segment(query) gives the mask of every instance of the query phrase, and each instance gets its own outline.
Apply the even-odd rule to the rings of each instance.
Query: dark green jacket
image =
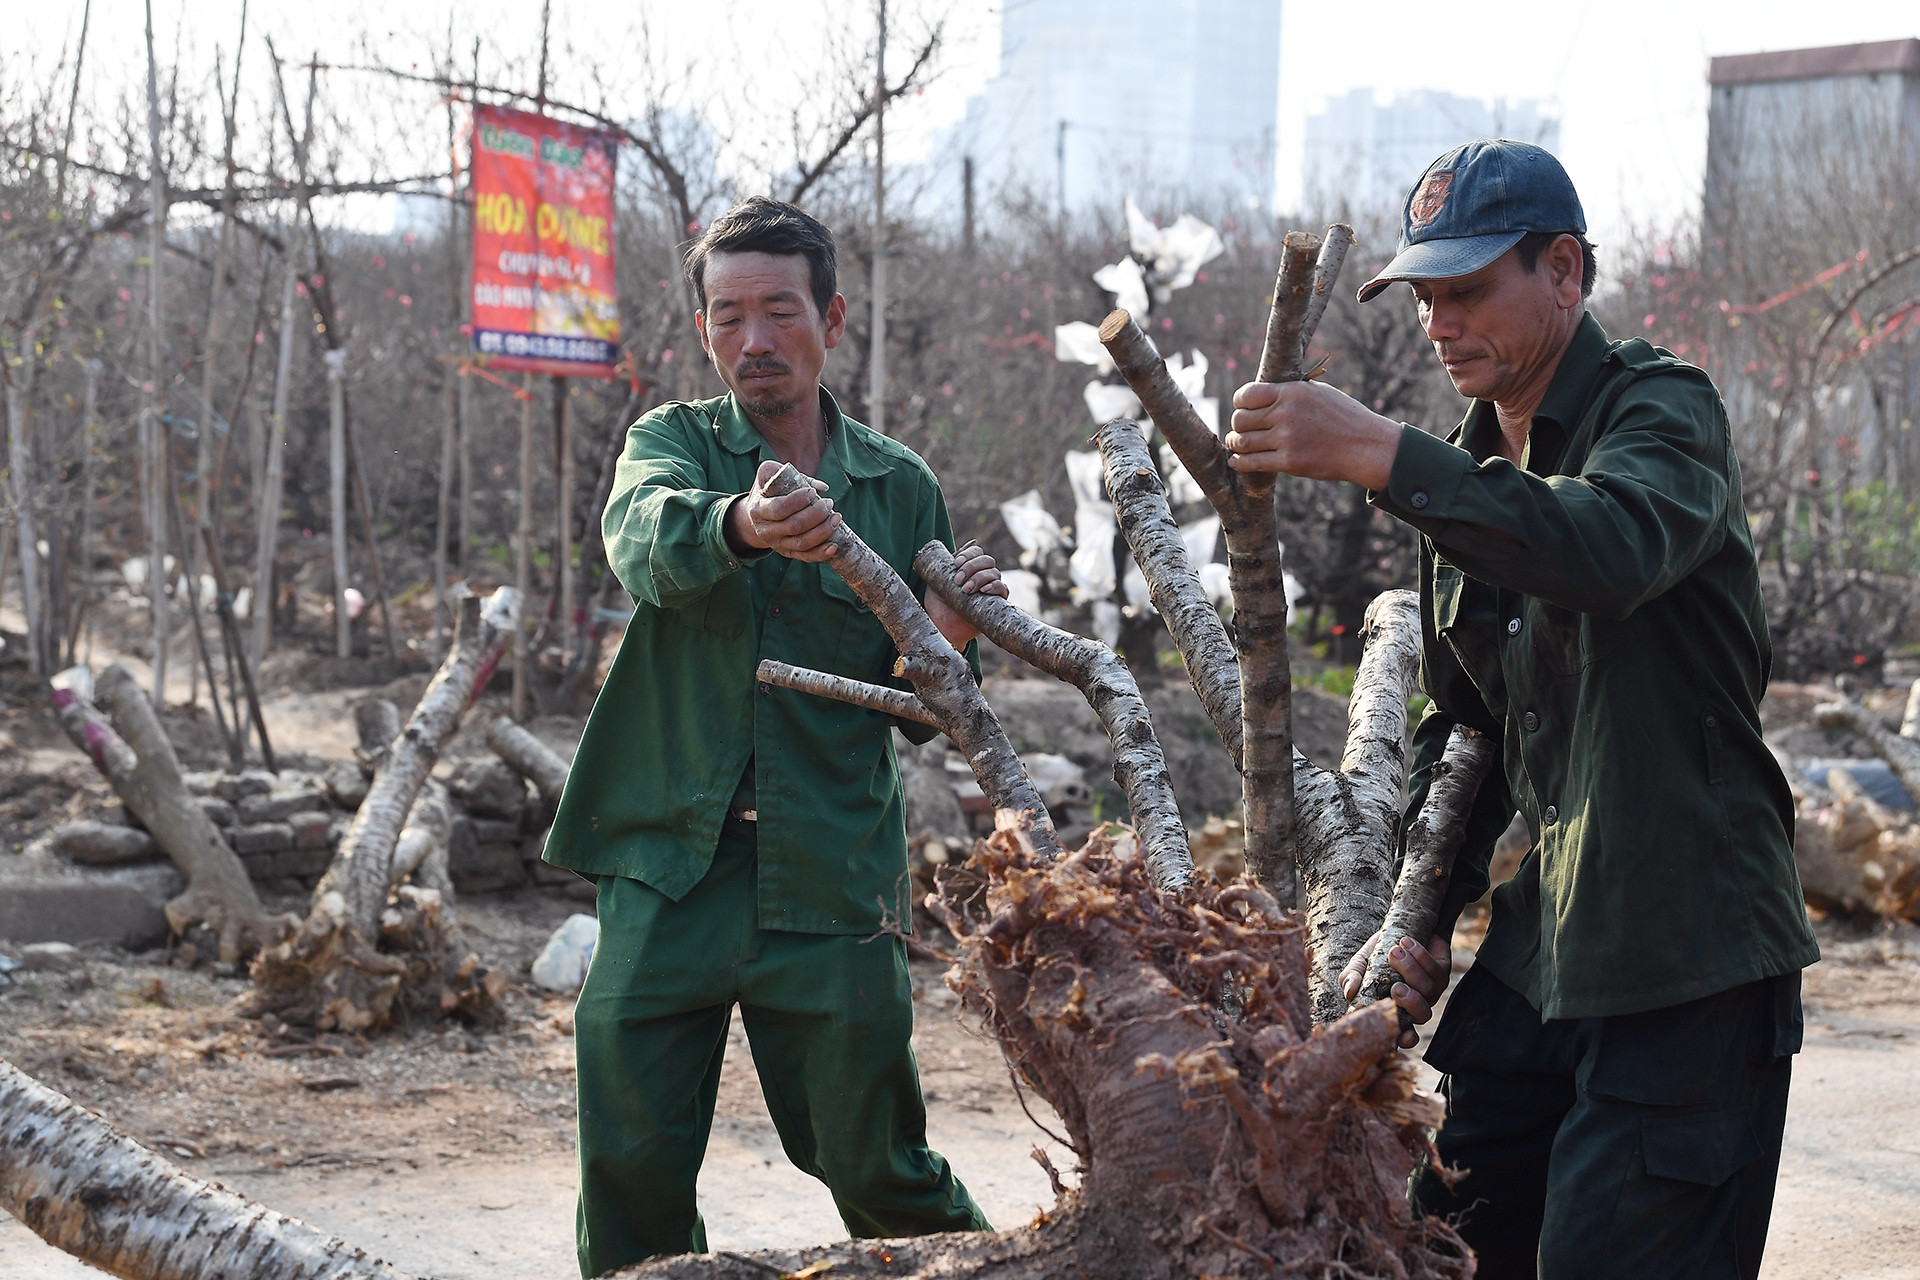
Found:
[[[1757,570],[1726,413],[1706,373],[1639,339],[1613,344],[1591,316],[1584,319],[1532,423],[1525,470],[1499,456],[1495,406],[1477,400],[1448,442],[1406,427],[1387,488],[1374,502],[1422,532],[1423,684],[1432,702],[1415,733],[1409,817],[1424,800],[1429,773],[1456,721],[1497,735],[1502,756],[1480,793],[1442,917],[1448,930],[1463,905],[1486,890],[1491,846],[1517,807],[1534,840],[1517,876],[1494,892],[1492,922],[1478,959],[1549,1019],[1609,1016],[1669,1006],[1808,965],[1818,958],[1791,853],[1793,807],[1786,781],[1762,737],[1758,709],[1772,661]]]
[[[905,815],[889,716],[755,681],[763,657],[903,688],[890,672],[897,653],[882,626],[831,568],[768,554],[744,562],[727,544],[721,524],[732,498],[750,489],[759,463],[775,456],[730,396],[655,408],[631,427],[603,521],[608,562],[637,607],[588,722],[546,848],[545,861],[583,873],[636,878],[677,901],[699,882],[711,863],[727,808],[751,758],[758,823],[758,914],[762,928],[815,933],[874,933],[887,915],[907,922]],[[933,474],[913,451],[843,416],[823,388],[820,399],[830,435],[819,476],[848,525],[925,596],[911,559],[929,539],[953,544],[948,514]],[[902,724],[916,742],[933,736],[926,726]]]

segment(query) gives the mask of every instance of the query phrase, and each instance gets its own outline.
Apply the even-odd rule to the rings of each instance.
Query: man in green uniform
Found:
[[[911,572],[911,559],[928,540],[954,541],[936,479],[912,451],[843,416],[818,378],[846,323],[829,230],[795,207],[756,197],[711,224],[686,258],[702,343],[729,394],[653,409],[631,428],[603,521],[608,561],[637,608],[586,728],[547,844],[546,860],[597,879],[601,936],[576,1011],[581,1182],[577,1245],[582,1276],[708,1246],[695,1198],[733,1009],[738,1004],[769,1110],[790,1160],[827,1184],[853,1236],[894,1236],[989,1227],[944,1160],[926,1146],[924,1106],[911,1049],[911,989],[903,942],[882,929],[910,921],[903,802],[887,716],[755,682],[763,657],[879,683],[892,682],[893,645],[875,617],[825,563],[827,542],[844,521],[909,581],[948,640],[967,647],[976,633]],[[991,559],[971,545],[957,553],[963,589],[1006,594]],[[814,490],[770,499],[761,490],[785,462],[812,479]],[[933,736],[923,725],[898,725],[918,741]]]
[[[1432,701],[1415,734],[1410,816],[1456,723],[1496,736],[1502,755],[1480,790],[1435,939],[1391,939],[1396,1001],[1423,1023],[1448,982],[1450,930],[1463,905],[1487,889],[1490,847],[1518,807],[1534,843],[1515,877],[1495,891],[1489,932],[1428,1047],[1449,1104],[1437,1148],[1458,1182],[1424,1170],[1411,1189],[1417,1208],[1457,1220],[1486,1277],[1750,1277],[1758,1273],[1777,1171],[1791,1062],[1800,1042],[1799,970],[1817,958],[1791,854],[1792,800],[1759,728],[1771,650],[1726,411],[1706,374],[1640,339],[1612,343],[1585,309],[1596,267],[1578,198],[1560,163],[1537,146],[1484,139],[1440,156],[1412,188],[1397,257],[1359,292],[1364,302],[1397,281],[1410,282],[1427,335],[1470,411],[1445,441],[1383,418],[1321,383],[1241,387],[1228,441],[1237,467],[1364,484],[1376,505],[1420,531],[1424,686]],[[1344,977],[1351,996],[1372,944]]]

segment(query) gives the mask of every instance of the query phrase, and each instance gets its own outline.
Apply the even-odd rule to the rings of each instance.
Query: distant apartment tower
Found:
[[[968,105],[967,115],[939,147],[941,165],[955,168],[970,157],[980,195],[1010,195],[1054,211],[1118,205],[1123,196],[1170,192],[1268,205],[1273,197],[1281,0],[1024,0],[1003,5],[1000,71]]]
[[[1301,164],[1302,210],[1331,214],[1343,211],[1356,217],[1394,213],[1428,163],[1454,147],[1479,137],[1502,137],[1534,143],[1558,154],[1561,122],[1536,100],[1480,100],[1425,90],[1405,93],[1385,103],[1377,102],[1371,88],[1361,88],[1328,100],[1324,108],[1306,119]]]
[[[1717,57],[1711,60],[1708,152],[1703,200],[1704,231],[1710,255],[1736,254],[1789,228],[1833,219],[1837,195],[1853,205],[1878,204],[1879,210],[1862,210],[1867,221],[1882,222],[1889,210],[1920,224],[1913,183],[1920,174],[1920,38],[1873,43]]]

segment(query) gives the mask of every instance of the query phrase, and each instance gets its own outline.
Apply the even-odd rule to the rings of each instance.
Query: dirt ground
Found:
[[[454,1280],[559,1280],[573,1274],[573,1071],[569,1001],[518,986],[509,994],[510,1025],[486,1036],[446,1027],[418,1028],[365,1043],[326,1034],[309,1043],[274,1037],[224,1011],[242,984],[96,950],[76,973],[25,975],[0,996],[0,1054],[184,1166],[372,1250],[410,1273]],[[1920,929],[1869,930],[1822,923],[1823,960],[1807,976],[1808,1039],[1797,1069],[1766,1276],[1770,1280],[1920,1277],[1920,1117],[1911,1086],[1920,1076]],[[997,1225],[1019,1225],[1053,1202],[1046,1178],[1029,1153],[1038,1144],[1062,1170],[1072,1162],[1024,1113],[994,1045],[982,1037],[940,982],[938,963],[916,960],[916,1045],[929,1102],[930,1133]],[[745,1040],[735,1022],[700,1195],[716,1250],[829,1241],[844,1235],[825,1188],[787,1164],[759,1094]],[[523,974],[541,940],[577,905],[557,896],[526,892],[511,899],[469,901],[464,917],[484,960]],[[13,1280],[74,1280],[99,1273],[43,1244],[11,1218],[0,1218],[0,1275]]]

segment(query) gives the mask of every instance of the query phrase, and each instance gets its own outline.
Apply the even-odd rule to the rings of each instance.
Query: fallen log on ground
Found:
[[[1920,806],[1920,740],[1888,728],[1876,714],[1853,699],[1843,696],[1836,701],[1818,706],[1814,712],[1815,723],[1823,727],[1843,727],[1851,730],[1867,742],[1885,761],[1915,804]]]
[[[534,784],[546,815],[550,817],[557,807],[569,773],[567,762],[509,716],[498,716],[489,724],[486,734],[487,744],[499,758]]]
[[[118,1132],[80,1106],[0,1060],[0,1203],[45,1241],[112,1275],[142,1280],[406,1280],[399,1272],[370,1256],[299,1221],[182,1170]]]
[[[73,743],[89,756],[122,801],[187,878],[187,889],[164,906],[170,927],[178,935],[197,925],[207,926],[218,938],[217,957],[222,964],[235,964],[276,939],[292,922],[266,912],[241,862],[184,784],[176,753],[148,699],[126,667],[115,662],[104,671],[95,685],[113,720],[110,724],[88,699],[84,686],[91,681],[76,672],[66,672],[51,696],[59,720]]]
[[[451,886],[445,875],[445,833],[449,823],[442,794],[435,822],[433,792],[424,811],[417,805],[440,748],[497,665],[512,629],[519,598],[511,588],[500,588],[483,608],[472,596],[463,601],[453,649],[402,729],[383,750],[378,743],[387,720],[376,701],[355,709],[363,730],[363,751],[377,765],[371,785],[327,871],[313,891],[310,913],[291,937],[257,956],[252,966],[253,989],[242,998],[241,1011],[251,1017],[270,1012],[291,1023],[358,1033],[391,1023],[403,998],[429,1015],[456,1014],[479,1022],[494,1019],[505,976],[482,968],[465,949],[449,909]],[[414,891],[389,900],[400,880],[425,866]],[[405,949],[379,948],[381,936],[408,940]],[[411,823],[417,834],[410,843],[402,840]],[[427,861],[437,841],[439,864]],[[420,883],[438,879],[439,890]]]

